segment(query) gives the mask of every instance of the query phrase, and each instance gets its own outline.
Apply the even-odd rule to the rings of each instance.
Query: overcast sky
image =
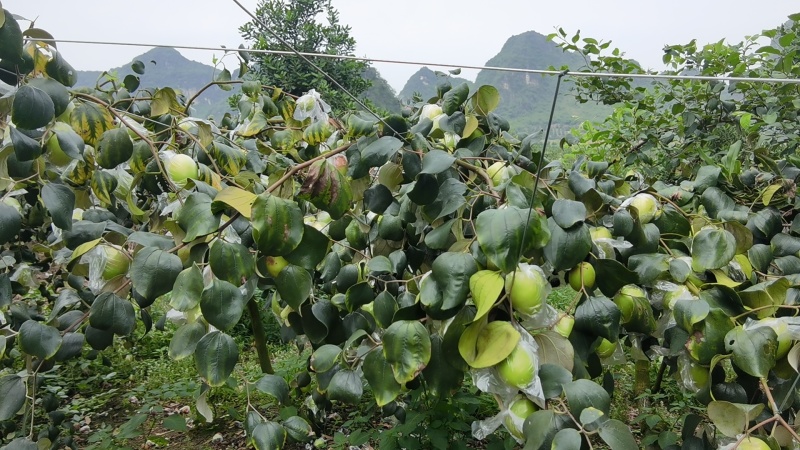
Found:
[[[374,58],[482,66],[499,51],[508,37],[531,30],[547,35],[560,25],[569,33],[580,29],[583,36],[608,40],[647,67],[660,68],[661,50],[666,44],[684,44],[694,37],[702,44],[724,39],[733,42],[784,22],[789,14],[800,12],[800,3],[795,0],[673,0],[669,1],[591,0],[538,1],[532,0],[406,0],[400,1],[370,0],[333,0],[333,6],[339,10],[341,23],[350,25],[357,44],[356,55]],[[136,0],[129,2],[114,0],[1,0],[5,9],[29,19],[36,19],[36,26],[50,32],[58,39],[91,40],[219,47],[237,47],[242,41],[237,28],[248,20],[248,16],[230,0]],[[75,68],[85,70],[100,70],[121,66],[148,48],[59,44],[59,49]],[[397,92],[419,67],[393,64],[374,64]],[[187,58],[210,64],[215,52],[180,50]],[[258,0],[240,0],[252,11]],[[464,71],[462,76],[474,79],[475,72]],[[230,58],[231,69],[236,68],[235,59]]]

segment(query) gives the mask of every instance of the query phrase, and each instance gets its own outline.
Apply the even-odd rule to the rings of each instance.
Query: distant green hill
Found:
[[[472,88],[473,82],[459,77],[455,77],[451,75],[441,76],[427,67],[423,67],[412,75],[398,95],[401,100],[408,100],[412,98],[415,93],[419,94],[422,98],[426,100],[432,97],[436,96],[436,85],[444,79],[450,82],[452,86],[457,86],[465,82]]]
[[[164,87],[166,86],[181,89],[186,96],[192,96],[213,79],[216,73],[212,66],[193,61],[186,58],[176,50],[167,48],[154,48],[133,59],[145,63],[145,73],[140,76],[140,88]],[[212,87],[204,91],[193,104],[193,115],[204,118],[211,116],[218,118],[230,110],[228,98],[240,91],[237,85],[230,91],[225,91],[218,87]],[[361,98],[367,98],[375,105],[387,112],[400,113],[401,105],[394,91],[373,67],[368,67],[363,76],[372,81],[373,85],[364,94]],[[101,75],[102,71],[78,71],[77,87],[86,86],[94,86]],[[134,73],[130,66],[133,61],[121,67],[109,69],[108,72],[113,73],[121,80],[127,75]],[[236,78],[238,72],[234,71],[232,76]]]
[[[141,77],[140,88],[163,87],[167,86],[181,89],[185,95],[190,96],[214,79],[215,71],[212,66],[193,61],[186,58],[177,51],[169,48],[154,48],[133,59],[143,62],[145,66],[145,73]],[[203,92],[193,104],[195,116],[205,118],[210,116],[219,117],[229,110],[227,99],[237,92],[238,87],[230,91],[225,91],[218,87],[211,87]],[[94,86],[102,72],[98,71],[78,71],[78,81],[77,86]],[[111,69],[107,72],[116,73],[121,81],[126,75],[134,73],[129,64]]]
[[[397,113],[401,112],[401,104],[394,90],[375,68],[369,66],[365,71],[363,76],[372,82],[372,86],[363,93],[362,98],[368,99],[376,106],[388,112]]]
[[[476,79],[475,85],[494,85],[501,93],[501,103],[496,112],[511,121],[512,130],[522,133],[527,133],[542,129],[546,126],[556,83],[556,77],[533,74],[490,70],[481,70]],[[551,66],[556,67],[568,66],[572,70],[578,70],[586,66],[580,54],[566,53],[544,36],[532,30],[509,38],[499,53],[487,62],[486,66],[532,69],[546,69]],[[589,103],[581,104],[568,94],[571,85],[568,80],[561,87],[562,94],[557,104],[551,138],[559,138],[573,126],[585,120],[597,120],[606,117],[611,111],[610,107]]]

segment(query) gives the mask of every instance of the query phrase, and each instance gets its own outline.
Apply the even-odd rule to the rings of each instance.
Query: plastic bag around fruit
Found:
[[[104,291],[107,288],[118,286],[124,279],[127,273],[131,260],[120,247],[108,244],[101,244],[96,246],[82,256],[81,262],[88,262],[89,268],[88,286],[93,293],[97,294]]]
[[[500,411],[496,415],[480,421],[473,422],[471,427],[473,436],[477,439],[484,439],[502,425],[507,429],[507,430],[518,443],[523,444],[525,440],[523,432],[523,428],[525,420],[528,416],[540,408],[523,394],[515,394],[514,396],[502,398],[503,397],[496,397],[499,403]]]

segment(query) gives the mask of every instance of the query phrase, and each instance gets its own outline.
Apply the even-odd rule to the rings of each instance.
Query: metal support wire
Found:
[[[176,45],[144,43],[56,39],[37,38],[32,40],[57,43],[97,45],[168,48],[177,49],[266,54],[301,57],[313,65],[307,58],[324,58],[403,65],[428,66],[457,69],[483,70],[546,75],[562,75],[563,71],[540,69],[533,69],[493,66],[481,66],[435,62],[398,60],[362,57],[347,55],[338,55],[293,51],[200,46]],[[720,76],[678,75],[647,73],[584,72],[569,71],[564,75],[572,77],[618,78],[669,80],[704,81],[747,82],[778,84],[800,84],[800,78],[767,78]]]
[[[544,157],[546,150],[550,132],[554,118],[561,82],[564,76],[568,75],[569,71],[563,71],[558,73],[557,82],[555,88],[548,121],[545,131],[544,142],[538,160],[534,186],[529,204],[520,244],[519,246],[518,255],[522,256],[523,251],[528,231],[530,227],[529,225],[533,211],[535,199],[540,181],[543,168]],[[517,271],[513,272],[511,283],[511,289],[513,289]]]

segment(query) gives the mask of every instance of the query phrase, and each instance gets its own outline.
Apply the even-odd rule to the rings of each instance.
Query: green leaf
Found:
[[[245,304],[244,296],[238,287],[224,280],[215,279],[208,287],[203,290],[200,301],[200,306],[203,316],[208,322],[208,323],[221,330],[229,330],[235,326],[241,318]]]
[[[42,187],[41,194],[42,200],[51,217],[55,225],[63,230],[70,230],[72,226],[72,216],[75,205],[75,194],[70,188],[64,185],[51,182],[46,184]]]
[[[10,127],[9,130],[11,141],[17,160],[23,162],[32,161],[39,157],[42,153],[42,147],[38,141],[30,137],[15,127]]]
[[[430,151],[423,156],[422,163],[422,169],[421,173],[434,175],[442,172],[450,168],[456,159],[454,156],[447,152],[436,149]]]
[[[472,295],[472,299],[477,308],[477,312],[475,316],[475,320],[479,320],[489,312],[498,300],[504,288],[504,279],[499,272],[487,270],[483,270],[477,272],[470,277],[469,282],[470,291]]]
[[[701,194],[709,187],[715,187],[718,183],[722,170],[719,166],[703,166],[698,169],[698,171],[694,181],[694,191]]]
[[[315,435],[313,430],[309,423],[304,419],[296,415],[288,418],[283,421],[283,426],[286,430],[289,436],[294,440],[298,442],[307,442]]]
[[[203,323],[199,322],[188,323],[183,325],[176,330],[169,344],[168,353],[169,357],[174,360],[181,360],[194,354],[197,345],[200,340],[206,333],[206,328]]]
[[[550,330],[545,330],[534,335],[535,340],[539,346],[538,352],[539,362],[540,365],[548,364],[562,367],[572,372],[574,361],[574,350],[572,345],[569,340],[557,332]]]
[[[421,322],[404,320],[395,322],[386,329],[383,338],[383,352],[387,362],[391,365],[395,380],[400,384],[404,384],[414,379],[427,365],[431,356],[431,345],[429,332]]]
[[[582,439],[581,435],[577,430],[570,428],[566,428],[557,432],[551,445],[551,450],[572,450],[581,448]]]
[[[13,241],[16,237],[21,229],[22,223],[22,218],[19,212],[13,207],[2,202],[0,202],[0,245]]]
[[[92,304],[89,316],[89,322],[92,327],[102,330],[110,331],[119,336],[126,336],[134,331],[136,318],[134,309],[130,301],[126,301],[110,292],[104,292],[97,297]]]
[[[610,419],[599,427],[599,434],[602,439],[609,446],[611,450],[626,450],[636,448],[639,446],[633,436],[629,427],[624,423],[615,419]]]
[[[703,229],[695,235],[692,244],[692,265],[694,270],[700,272],[711,269],[718,269],[728,264],[736,253],[736,239],[731,233],[725,230],[715,229]]]
[[[512,272],[517,266],[522,255],[528,250],[543,247],[550,237],[550,233],[547,228],[543,226],[543,219],[537,212],[531,212],[531,220],[527,223],[528,210],[514,207],[509,207],[502,209],[494,209],[481,212],[478,216],[476,222],[476,233],[478,241],[489,262],[495,265],[504,273]],[[526,222],[529,230],[525,233],[525,245],[522,241]]]
[[[157,117],[169,113],[174,110],[179,112],[183,109],[177,100],[177,94],[173,88],[169,87],[165,87],[157,90],[152,96],[151,107],[151,117]]]
[[[397,152],[403,145],[402,141],[392,136],[384,136],[371,143],[361,150],[360,159],[357,166],[352,175],[352,179],[357,179],[367,175],[369,169],[373,167],[379,167],[383,165],[395,156]]]
[[[732,353],[732,359],[734,364],[748,374],[758,378],[766,378],[771,370],[775,365],[775,355],[778,343],[776,333],[770,326],[765,326],[746,329],[739,326],[729,331],[725,337],[725,347],[727,351]]]
[[[348,288],[345,294],[345,305],[348,311],[352,312],[360,307],[373,301],[374,299],[374,292],[371,285],[365,281],[364,282],[360,282],[353,285]]]
[[[25,353],[36,357],[43,360],[52,358],[56,354],[62,343],[62,337],[57,329],[32,320],[27,320],[20,327],[18,336],[20,349]]]
[[[552,264],[554,271],[560,271],[572,268],[585,259],[591,249],[592,243],[590,232],[588,227],[584,224],[578,225],[568,229],[564,229],[559,226],[553,218],[548,218],[548,227],[550,234],[550,239],[544,248],[544,255],[546,260]]]
[[[180,227],[187,232],[182,242],[190,242],[194,240],[198,237],[207,235],[217,231],[220,225],[221,212],[215,213],[212,210],[212,200],[208,195],[201,193],[192,193],[185,201],[178,214],[177,221]]]
[[[49,138],[47,147],[50,152],[50,158],[52,162],[56,159],[54,154],[57,150],[52,148],[55,143],[59,149],[71,159],[82,159],[85,146],[83,138],[75,132],[70,125],[62,122],[57,122],[52,126],[52,131],[56,137]]]
[[[430,316],[439,319],[445,319],[453,316],[465,304],[469,290],[469,280],[472,275],[477,272],[477,264],[471,255],[464,253],[447,252],[438,256],[433,262],[431,275],[424,280],[420,288],[420,301]]]
[[[312,164],[309,168],[304,181],[298,194],[299,198],[309,201],[317,207],[329,213],[332,219],[337,220],[350,210],[353,199],[353,193],[351,185],[347,178],[330,162],[325,160]]]
[[[258,196],[253,204],[252,213],[253,237],[258,247],[259,251],[268,256],[286,256],[300,244],[304,233],[303,213],[295,202],[289,201],[270,194],[266,193]]]
[[[108,169],[112,169],[128,161],[133,154],[133,143],[126,128],[115,128],[107,130],[103,133],[100,139],[96,157],[97,163],[102,167]]]
[[[458,342],[459,352],[469,366],[475,368],[484,368],[494,366],[509,356],[521,338],[520,333],[507,321],[496,321],[487,323],[487,316],[482,319],[474,322],[465,329]]]
[[[40,89],[29,85],[23,85],[15,93],[12,105],[12,114],[11,121],[18,127],[24,129],[31,130],[46,126],[55,116],[55,109],[53,101],[47,93]]]
[[[394,296],[387,291],[383,291],[377,295],[373,303],[373,314],[378,325],[383,328],[387,328],[392,322],[394,315],[398,308],[397,302]]]
[[[339,346],[331,344],[325,344],[316,349],[311,356],[309,364],[310,369],[318,373],[326,372],[333,368],[342,352],[342,350]]]
[[[469,87],[467,83],[463,83],[446,92],[443,98],[442,110],[444,114],[451,115],[459,110],[468,97],[469,93]]]
[[[179,257],[154,247],[144,247],[136,253],[129,274],[133,287],[139,295],[148,300],[153,300],[166,293],[170,292],[178,276],[183,269],[183,265]]]
[[[330,400],[339,401],[353,405],[358,404],[363,393],[363,385],[360,376],[354,370],[344,369],[336,372],[333,376],[328,386],[327,392]]]
[[[552,206],[552,216],[556,224],[560,227],[564,229],[570,228],[581,223],[585,220],[587,212],[585,204],[577,201],[562,199],[557,199]]]
[[[56,81],[68,87],[74,86],[77,82],[78,77],[77,72],[62,56],[61,52],[55,51],[57,52],[53,52],[53,57],[45,64],[45,73]]]
[[[254,446],[257,450],[275,450],[283,448],[286,441],[287,434],[285,429],[280,425],[271,421],[267,421],[256,426],[252,434],[251,439]]]
[[[596,284],[603,294],[607,296],[613,296],[624,286],[630,284],[638,284],[638,277],[636,273],[630,270],[621,263],[613,259],[596,259],[593,265],[596,272]]]
[[[176,278],[174,283],[170,300],[170,306],[178,311],[185,312],[195,308],[198,304],[204,288],[204,284],[202,272],[196,265],[192,266],[180,272]]]
[[[331,240],[324,234],[312,226],[306,224],[304,227],[303,237],[297,247],[285,257],[288,262],[294,265],[302,267],[312,273],[328,253],[331,245]]]
[[[631,256],[628,261],[628,267],[636,273],[639,284],[646,285],[652,284],[659,278],[664,276],[669,270],[671,261],[669,255],[661,254],[650,253]]]
[[[0,42],[3,42],[0,46],[0,59],[18,60],[22,58],[23,54],[23,36],[18,22],[9,11],[4,9],[0,5],[0,9],[5,20],[0,28]]]
[[[337,307],[327,300],[317,301],[314,305],[304,304],[301,310],[301,316],[303,329],[311,342],[317,344],[322,343],[327,336],[335,329],[341,325],[341,321]]]
[[[214,331],[205,335],[197,344],[195,352],[195,360],[197,369],[200,376],[212,387],[218,387],[224,385],[232,373],[237,362],[239,354],[238,347],[232,337],[219,331]]]
[[[450,350],[445,347],[443,337],[439,334],[431,335],[431,359],[422,374],[426,384],[426,389],[430,395],[443,399],[451,397],[463,382],[465,373],[460,370],[454,370],[454,368],[448,361],[445,355]]]
[[[230,243],[218,239],[211,245],[209,255],[209,264],[214,275],[218,278],[237,286],[242,285],[247,280],[255,274],[255,262],[253,257],[248,248],[239,243]]]
[[[574,416],[579,417],[581,413],[585,408],[592,407],[597,409],[608,415],[610,410],[611,399],[608,393],[603,387],[592,381],[584,379],[579,379],[564,385],[563,389],[570,408],[570,411]]]
[[[527,417],[524,423],[523,431],[526,442],[524,450],[541,450],[542,446],[551,441],[559,430],[564,428],[563,423],[560,419],[560,415],[556,415],[551,409],[536,411]]]
[[[707,406],[708,416],[720,432],[726,436],[734,438],[743,433],[748,427],[749,422],[756,419],[763,410],[765,405],[760,403],[758,404],[740,404],[723,401],[713,401]]]
[[[116,177],[109,172],[98,169],[94,171],[91,181],[91,188],[93,193],[103,204],[110,205],[114,203],[114,192],[118,186],[118,181]]]
[[[496,109],[500,102],[500,95],[498,90],[494,86],[488,85],[481,85],[471,99],[473,110],[480,115],[486,115]]]
[[[255,387],[260,391],[269,395],[276,399],[281,404],[286,405],[290,403],[290,388],[285,379],[279,376],[270,374],[266,374],[255,383]]]
[[[542,363],[540,360],[539,374],[545,399],[549,399],[558,397],[562,394],[564,385],[568,383],[572,382],[572,375],[570,371],[561,366],[547,363]]]
[[[84,142],[89,145],[95,146],[105,131],[113,128],[113,118],[107,110],[99,105],[89,102],[85,102],[78,105],[70,114],[70,123],[77,134],[80,135]]]
[[[769,281],[760,283],[738,292],[745,306],[754,309],[758,309],[757,317],[762,318],[772,316],[778,311],[778,306],[784,304],[787,296],[787,292],[791,285],[787,278],[783,277]]]
[[[233,186],[229,186],[220,190],[214,198],[212,204],[212,210],[217,211],[221,204],[232,208],[241,214],[245,218],[250,219],[251,215],[252,205],[257,196],[255,194]]]
[[[180,415],[175,414],[171,416],[164,418],[163,423],[164,428],[175,431],[182,432],[188,431],[187,430],[186,418]]]
[[[402,390],[402,385],[395,380],[391,365],[384,356],[382,351],[375,350],[368,353],[364,361],[362,368],[366,379],[375,398],[375,402],[382,407],[394,401]]]
[[[26,397],[26,386],[22,378],[16,375],[6,375],[0,379],[0,421],[5,421],[14,418],[16,414],[24,405]]]
[[[616,342],[618,338],[620,325],[621,313],[616,304],[607,298],[602,296],[590,297],[578,305],[575,314],[575,328],[595,336],[600,336],[612,342]]]
[[[313,287],[313,281],[310,273],[302,267],[289,265],[282,269],[275,281],[278,292],[283,300],[287,302],[293,309],[299,310],[302,304],[310,297]]]

